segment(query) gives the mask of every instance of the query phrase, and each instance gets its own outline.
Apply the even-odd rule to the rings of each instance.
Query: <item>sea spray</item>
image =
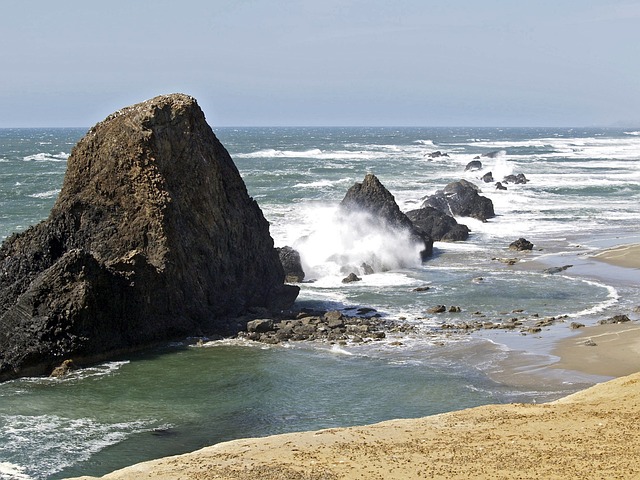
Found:
[[[423,247],[412,239],[408,231],[396,229],[380,223],[379,219],[366,212],[358,211],[343,212],[337,207],[321,207],[310,213],[313,231],[295,242],[294,246],[300,253],[302,262],[307,278],[316,279],[324,277],[337,277],[349,273],[364,274],[406,268],[416,268],[420,266],[420,251]]]

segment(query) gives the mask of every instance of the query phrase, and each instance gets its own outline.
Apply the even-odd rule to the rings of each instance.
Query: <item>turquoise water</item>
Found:
[[[303,284],[298,304],[320,308],[374,307],[388,319],[404,319],[416,328],[409,334],[396,334],[378,342],[345,345],[305,344],[272,347],[227,341],[195,346],[195,339],[141,356],[121,358],[77,372],[64,379],[24,379],[0,384],[0,478],[56,478],[84,474],[101,474],[140,461],[183,452],[235,438],[416,417],[485,403],[551,400],[581,388],[595,380],[564,373],[527,384],[495,379],[518,349],[550,360],[548,340],[570,334],[568,322],[575,320],[588,324],[640,304],[640,276],[630,272],[622,278],[588,276],[588,255],[608,242],[619,243],[637,236],[640,213],[640,132],[602,129],[254,128],[213,128],[236,162],[250,193],[262,208],[277,246],[291,245],[300,250],[309,282]],[[335,217],[336,206],[349,187],[369,172],[375,173],[395,197],[402,210],[417,208],[425,196],[460,178],[475,182],[493,202],[498,216],[485,224],[472,219],[457,219],[473,230],[468,242],[454,244],[436,243],[434,257],[422,266],[401,238],[352,233],[358,228],[344,228]],[[0,129],[0,239],[46,217],[60,189],[70,151],[85,129]],[[527,319],[567,315],[567,320],[537,335],[497,332],[470,335],[443,333],[439,325],[477,320],[495,321],[513,316],[516,309]],[[385,259],[393,268],[363,277],[363,281],[345,287],[336,257],[353,264],[372,255]],[[493,259],[517,255],[507,249],[509,243],[522,235],[534,243],[536,249],[513,268]],[[489,169],[497,180],[508,174],[524,173],[531,182],[500,191],[478,180]],[[434,315],[426,311],[435,304],[460,305],[462,313]],[[496,155],[481,158],[484,170],[465,173],[464,166],[477,156],[492,152]],[[543,267],[575,262],[577,266],[558,275],[545,275]],[[435,149],[447,153],[448,157],[429,158]],[[415,287],[429,285],[429,292],[417,293]]]

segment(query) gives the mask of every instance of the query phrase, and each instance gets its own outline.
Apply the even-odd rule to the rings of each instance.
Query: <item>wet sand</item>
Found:
[[[629,245],[621,245],[604,250],[592,256],[594,259],[618,266],[630,268],[640,269],[640,244],[631,244]]]
[[[627,375],[640,371],[640,325],[636,321],[611,325],[601,325],[583,328],[577,336],[562,340],[552,353],[560,357],[560,361],[552,366],[554,367],[596,375],[615,377]]]
[[[417,419],[394,420],[368,426],[332,429],[226,442],[191,453],[138,464],[101,477],[110,480],[139,479],[262,479],[417,479],[421,478],[454,479],[482,478],[509,479],[640,478],[640,372],[640,323],[627,323],[586,327],[573,336],[558,343],[553,352],[561,361],[548,367],[616,378],[551,403],[490,405]],[[640,268],[640,245],[614,247],[592,257],[597,260],[629,268]]]

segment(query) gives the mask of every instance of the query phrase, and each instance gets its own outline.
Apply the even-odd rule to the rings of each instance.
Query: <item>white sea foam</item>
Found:
[[[379,220],[364,212],[339,213],[337,207],[325,207],[309,211],[306,218],[310,221],[309,227],[310,233],[294,243],[294,247],[299,251],[304,270],[309,278],[336,278],[353,272],[359,275],[364,273],[362,265],[367,264],[376,272],[401,269],[407,267],[416,267],[420,265],[420,246],[410,239],[409,232],[381,226]]]
[[[607,299],[589,308],[574,313],[570,313],[568,316],[572,318],[583,317],[599,313],[606,310],[619,302],[620,296],[617,290],[612,286],[586,279],[577,279],[577,280],[586,284],[599,287],[608,290]]]
[[[640,136],[640,131],[633,131],[629,132],[622,132],[625,134],[635,136]]]
[[[36,161],[41,162],[45,161],[58,162],[66,162],[70,154],[64,152],[60,152],[57,154],[43,153],[39,153],[23,157],[23,161]]]
[[[25,377],[18,380],[19,382],[32,383],[43,383],[41,384],[64,382],[75,382],[79,380],[88,378],[109,376],[115,373],[124,366],[129,364],[129,361],[113,361],[89,367],[73,370],[63,377]]]
[[[29,475],[25,473],[26,469],[25,467],[7,462],[0,462],[0,480],[29,480],[33,478]]]
[[[413,142],[422,145],[433,147],[437,147],[436,146],[432,140],[417,140]]]
[[[342,184],[350,183],[350,179],[346,178],[342,178],[344,179],[334,180],[324,179],[316,181],[305,183],[298,183],[292,186],[295,188],[324,188]]]
[[[44,192],[37,193],[29,195],[29,197],[36,198],[43,198],[43,199],[56,197],[60,192],[59,188],[54,190],[51,190]]]
[[[0,455],[5,458],[21,458],[22,465],[11,465],[6,468],[12,468],[22,475],[32,476],[36,478],[45,478],[70,466],[88,459],[94,454],[111,445],[117,444],[133,434],[150,430],[153,424],[149,421],[138,421],[108,424],[88,418],[73,419],[54,415],[0,415],[1,430]],[[38,458],[37,464],[33,464],[33,458]]]
[[[349,356],[353,356],[354,354],[341,346],[337,344],[333,344],[329,350],[331,353]]]

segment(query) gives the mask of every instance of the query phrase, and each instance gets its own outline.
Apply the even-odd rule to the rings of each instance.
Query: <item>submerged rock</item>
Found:
[[[480,195],[478,187],[471,183],[465,180],[460,180],[449,184],[442,190],[438,191],[424,201],[422,208],[429,207],[435,208],[451,216],[459,216],[475,218],[484,221],[495,216],[493,204],[490,199]]]
[[[543,273],[550,274],[554,274],[559,273],[573,267],[573,265],[563,265],[565,266],[555,267],[551,267],[543,270]]]
[[[225,319],[242,313],[255,306],[278,310],[292,305],[299,288],[282,284],[285,275],[263,214],[248,192],[229,154],[212,132],[194,98],[182,94],[164,95],[118,111],[93,127],[71,152],[62,190],[47,220],[21,233],[10,236],[0,248],[0,380],[21,376],[48,373],[66,357],[78,361],[93,361],[117,352],[140,348],[170,338],[204,332],[220,333],[239,328]]]

